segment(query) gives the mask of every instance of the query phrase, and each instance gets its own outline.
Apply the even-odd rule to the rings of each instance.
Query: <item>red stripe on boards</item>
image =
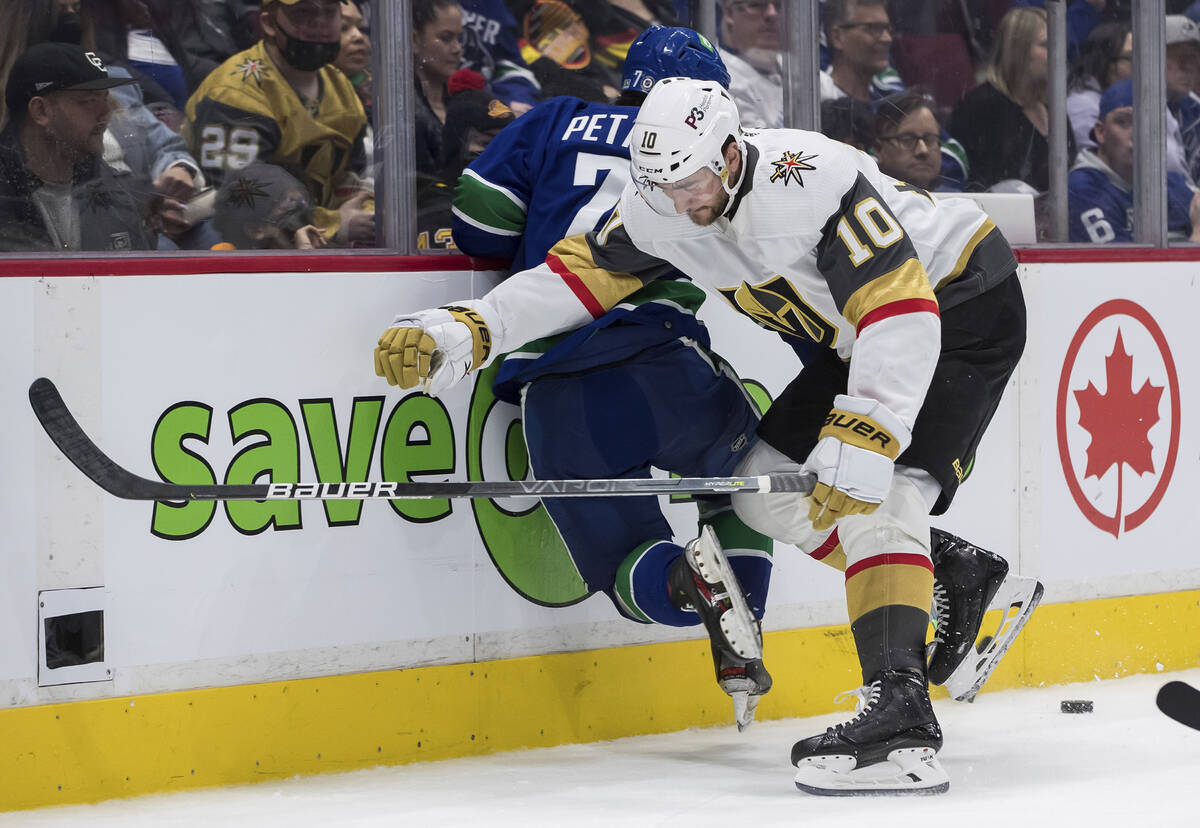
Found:
[[[594,319],[598,319],[606,313],[604,307],[578,276],[568,269],[558,256],[551,254],[547,256],[546,262],[550,269],[562,278],[568,287],[577,297]]]
[[[912,298],[889,303],[874,309],[863,316],[860,320],[856,329],[856,334],[861,334],[864,329],[870,325],[891,317],[910,313],[923,312],[929,312],[940,316],[938,305],[935,300]]]
[[[869,557],[847,568],[845,574],[846,580],[861,572],[877,566],[892,565],[899,565],[920,566],[933,572],[933,566],[930,558],[925,555],[906,553],[904,554],[884,554]]]

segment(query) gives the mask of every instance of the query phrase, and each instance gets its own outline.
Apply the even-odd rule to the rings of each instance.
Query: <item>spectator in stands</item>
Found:
[[[220,187],[227,175],[260,160],[284,167],[307,187],[314,205],[315,221],[332,245],[361,246],[374,244],[375,226],[373,210],[364,205],[370,194],[360,185],[364,164],[365,113],[351,82],[331,65],[341,46],[341,0],[265,0],[259,17],[264,37],[255,46],[230,58],[209,76],[187,103],[186,139],[213,186]]]
[[[722,4],[720,53],[731,77],[729,90],[737,105],[743,124],[754,127],[779,128],[783,126],[783,117],[780,3],[769,0],[732,0]]]
[[[372,46],[361,9],[355,0],[341,0],[342,22],[341,46],[334,66],[342,71],[350,80],[359,96],[369,121],[371,120],[374,92],[374,84],[369,69]]]
[[[4,91],[10,122],[0,135],[0,251],[144,250],[154,248],[154,237],[143,220],[144,204],[153,195],[147,185],[139,191],[126,187],[102,159],[104,135],[110,116],[108,89],[133,82],[124,78],[111,78],[99,58],[76,45],[46,42],[32,46],[13,63]]]
[[[948,126],[949,132],[965,149],[970,165],[969,190],[986,190],[1006,180],[1020,180],[1045,193],[1049,186],[1049,150],[1047,140],[1049,117],[1046,104],[1048,69],[1046,14],[1043,9],[1023,7],[1012,9],[1005,14],[998,27],[993,56],[986,69],[986,81],[969,92],[954,109]],[[1074,156],[1074,139],[1068,134],[1070,156]]]
[[[558,0],[511,0],[509,7],[517,18],[520,28],[519,44],[522,56],[539,84],[542,95],[547,98],[563,95],[569,95],[597,102],[610,102],[618,96],[619,73],[597,60],[593,48],[594,38],[582,14],[582,8],[602,11],[608,8],[605,4],[590,4],[580,7]]]
[[[869,153],[875,142],[875,114],[871,106],[849,97],[821,101],[821,112],[820,131],[829,138],[848,144],[863,152]]]
[[[272,164],[256,162],[227,176],[216,196],[213,223],[223,243],[219,249],[318,249],[328,246],[324,234],[313,224],[314,213],[307,188],[282,168]]]
[[[455,183],[466,165],[477,157],[503,128],[514,121],[516,116],[511,109],[487,90],[484,78],[473,70],[461,69],[448,81],[449,97],[441,158],[437,176],[419,176],[417,193],[418,213],[417,248],[454,248],[451,231],[452,201]]]
[[[899,78],[889,67],[892,32],[886,0],[829,0],[824,5],[824,26],[831,57],[830,70],[821,73],[821,96],[823,100],[847,96],[863,102],[874,102],[885,96],[903,90]]]
[[[1166,92],[1170,116],[1167,129],[1167,169],[1183,171],[1193,184],[1200,183],[1200,98],[1197,94],[1197,77],[1200,73],[1200,26],[1184,15],[1170,15],[1166,17],[1165,60]]]
[[[1132,181],[1133,177],[1134,119],[1132,81],[1126,78],[1113,84],[1102,94],[1094,130],[1096,150],[1082,150],[1068,178],[1069,206],[1069,237],[1071,242],[1133,242],[1131,217],[1133,212]],[[1193,193],[1184,176],[1176,172],[1167,172],[1168,211],[1167,220],[1169,233],[1173,238],[1200,241],[1200,192]]]
[[[153,188],[161,197],[153,200],[154,214],[149,217],[149,224],[169,239],[172,245],[208,246],[202,235],[192,237],[190,223],[185,216],[185,205],[197,187],[202,186],[203,178],[182,137],[171,129],[145,105],[141,83],[131,83],[112,88],[110,94],[113,111],[104,138],[104,160],[120,176],[133,176],[135,182],[153,181]],[[81,46],[89,26],[90,14],[80,15],[78,0],[59,0],[58,21],[48,35],[48,40]],[[108,65],[107,70],[110,77],[136,79],[125,67]]]
[[[414,0],[412,26],[416,89],[415,103],[416,161],[417,171],[432,175],[436,174],[438,160],[441,154],[441,135],[446,116],[447,81],[462,64],[463,52],[463,11],[457,0]]]
[[[591,2],[575,0],[575,7],[583,17],[591,34],[591,47],[593,58],[609,70],[609,81],[615,87],[619,88],[625,58],[630,47],[643,31],[654,25],[678,26],[682,21],[671,0],[608,0],[604,2]]]
[[[899,95],[887,97],[876,107],[874,152],[881,172],[926,191],[960,191],[957,182],[944,182],[942,174],[942,129],[934,113],[934,100],[921,91],[909,90]]]
[[[522,30],[505,0],[462,0],[463,51],[461,65],[479,72],[488,82],[493,92],[518,115],[523,114],[541,99],[541,88],[522,55],[518,42]],[[414,0],[414,15],[423,1]]]
[[[1132,0],[1065,0],[1067,5],[1066,24],[1067,57],[1069,61],[1074,61],[1081,52],[1082,46],[1095,27],[1105,22],[1130,22],[1131,16],[1130,5]],[[1010,5],[1014,7],[1035,7],[1045,10],[1047,0],[1017,0]]]
[[[1131,76],[1133,52],[1131,27],[1124,23],[1103,23],[1094,29],[1083,44],[1079,55],[1072,67],[1068,80],[1067,109],[1077,147],[1094,149],[1095,144],[1090,135],[1097,118],[1101,93],[1113,83]]]
[[[366,177],[373,179],[374,161],[374,120],[373,115],[374,83],[369,67],[372,47],[362,9],[356,0],[342,0],[342,35],[340,51],[334,65],[348,77],[353,85],[367,116],[367,126],[363,142],[365,157],[364,169]]]

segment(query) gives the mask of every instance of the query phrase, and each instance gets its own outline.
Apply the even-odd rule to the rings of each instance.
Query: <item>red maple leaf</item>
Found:
[[[1120,463],[1125,463],[1137,474],[1153,472],[1152,447],[1148,435],[1148,430],[1159,421],[1158,409],[1163,387],[1152,386],[1147,379],[1135,394],[1132,390],[1132,357],[1126,352],[1119,328],[1113,351],[1106,359],[1106,394],[1101,394],[1090,381],[1086,389],[1074,392],[1080,411],[1079,425],[1091,434],[1092,440],[1086,451],[1087,461],[1085,476],[1101,477],[1114,465],[1118,465],[1118,515],[1120,515]]]

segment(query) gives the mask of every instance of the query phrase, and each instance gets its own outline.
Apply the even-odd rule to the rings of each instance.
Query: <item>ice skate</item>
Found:
[[[884,670],[877,674],[869,684],[854,691],[859,697],[856,715],[849,721],[830,728],[823,734],[799,741],[792,747],[791,760],[798,769],[795,779],[798,788],[809,793],[834,796],[920,794],[937,794],[949,790],[949,780],[936,755],[942,744],[942,734],[931,705],[924,676],[914,670]]]
[[[1013,642],[1041,599],[1043,587],[1036,579],[1008,574],[1008,564],[1003,558],[946,532],[933,529],[931,549],[935,575],[934,598],[935,636],[929,646],[928,675],[931,684],[944,684],[952,697],[959,701],[972,701]],[[978,639],[985,613],[993,609],[1001,611],[1000,625],[991,634]]]
[[[762,642],[760,626],[747,604],[740,585],[711,527],[705,525],[698,538],[688,543],[680,560],[673,565],[668,576],[672,598],[677,607],[696,610],[708,631],[717,681],[722,690],[731,696],[739,732],[751,724],[759,701],[770,688],[772,680],[762,661]]]

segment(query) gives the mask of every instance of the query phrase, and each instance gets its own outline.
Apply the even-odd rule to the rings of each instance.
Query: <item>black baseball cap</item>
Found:
[[[94,53],[74,44],[54,42],[44,42],[32,46],[18,58],[12,67],[5,91],[5,101],[10,113],[24,113],[32,98],[59,91],[81,91],[100,90],[135,83],[131,78],[110,77],[101,59]]]

